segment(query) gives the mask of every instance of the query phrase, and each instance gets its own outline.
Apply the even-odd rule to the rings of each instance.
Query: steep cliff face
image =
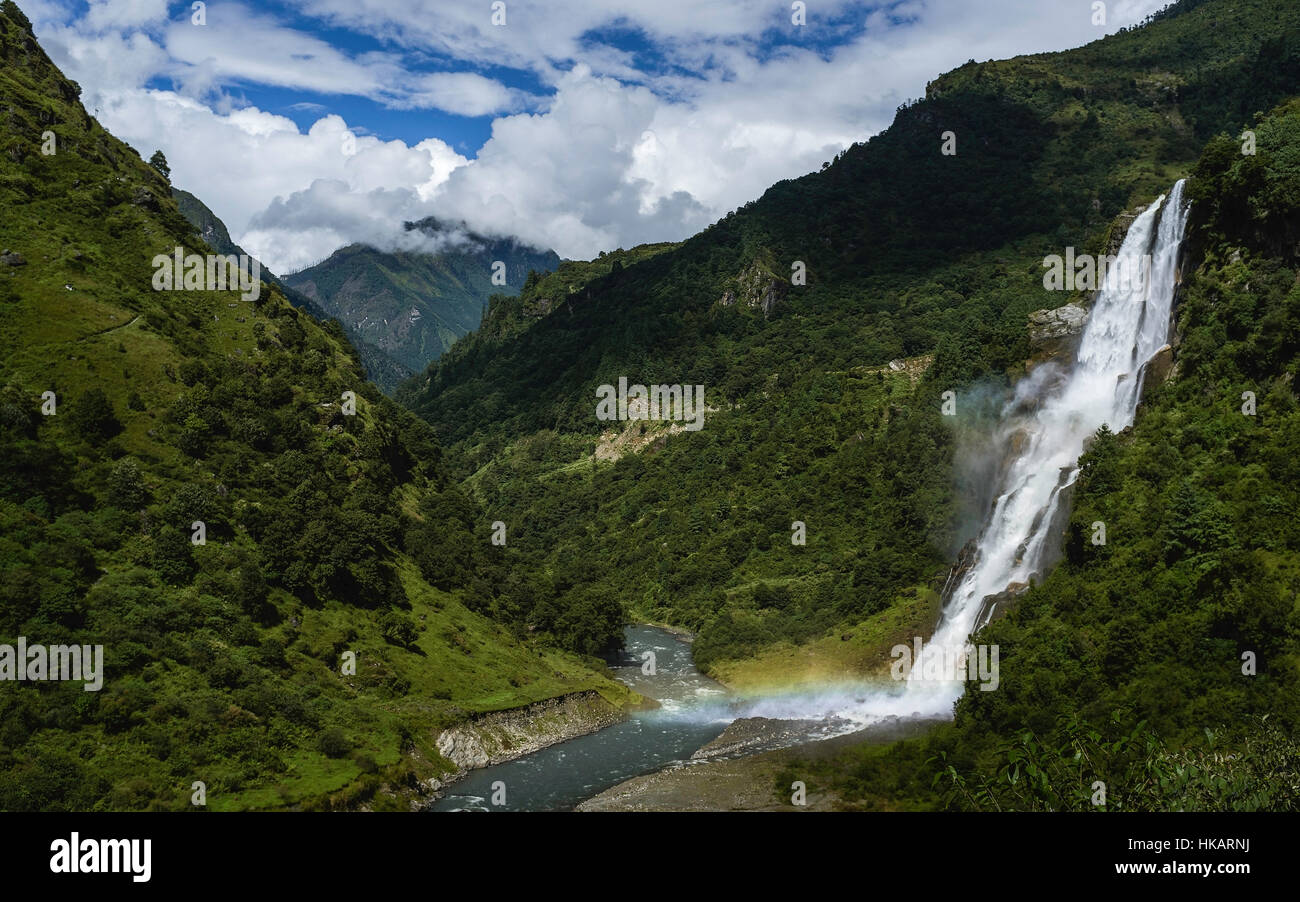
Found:
[[[1058,308],[1038,310],[1029,315],[1029,338],[1032,349],[1053,355],[1078,338],[1082,334],[1089,312],[1077,304],[1071,303]]]
[[[1082,295],[1059,307],[1040,309],[1028,314],[1028,333],[1030,346],[1035,353],[1035,361],[1071,354],[1086,326],[1090,307],[1096,292]],[[1107,230],[1101,244],[1100,254],[1112,258],[1117,254],[1133,223],[1145,210],[1147,205],[1139,205],[1116,216]]]

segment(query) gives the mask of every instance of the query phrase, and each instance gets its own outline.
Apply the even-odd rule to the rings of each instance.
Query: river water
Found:
[[[445,796],[432,804],[428,810],[530,811],[570,810],[582,801],[625,780],[690,758],[691,754],[718,736],[737,715],[728,709],[726,688],[701,674],[693,665],[690,645],[665,629],[641,625],[625,629],[625,646],[611,667],[617,679],[661,704],[659,709],[634,712],[626,721],[585,736],[567,741],[512,761],[473,771],[447,788]],[[505,805],[492,805],[493,783],[504,783]],[[643,674],[644,652],[654,652],[654,675]]]

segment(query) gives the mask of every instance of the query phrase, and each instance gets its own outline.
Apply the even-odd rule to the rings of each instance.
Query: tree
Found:
[[[116,416],[110,401],[100,388],[91,388],[71,405],[69,419],[75,431],[88,441],[109,439],[121,432],[122,426]]]
[[[210,432],[207,422],[196,414],[191,413],[186,417],[177,440],[177,446],[184,452],[193,457],[200,457],[205,454],[210,436]]]
[[[322,732],[318,739],[317,746],[318,750],[330,758],[341,758],[347,755],[351,750],[352,744],[340,728],[336,727],[331,727]]]
[[[191,544],[187,535],[171,526],[162,526],[155,537],[152,560],[154,568],[165,581],[174,584],[186,584],[196,569],[191,552]]]
[[[149,160],[150,165],[152,166],[167,179],[170,180],[170,168],[164,155],[161,150],[156,150]]]
[[[240,568],[235,590],[235,596],[242,610],[260,622],[266,622],[274,610],[273,606],[268,603],[269,588],[261,568],[254,561],[246,561]]]
[[[145,503],[147,494],[138,462],[134,458],[126,457],[117,462],[114,466],[109,479],[109,495],[110,503],[124,510],[137,510]]]
[[[754,600],[759,609],[774,609],[783,610],[790,605],[791,597],[788,587],[784,585],[772,586],[766,582],[758,584],[754,591]]]

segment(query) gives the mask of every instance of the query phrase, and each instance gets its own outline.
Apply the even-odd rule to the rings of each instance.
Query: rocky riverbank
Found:
[[[700,749],[692,760],[620,783],[576,806],[578,811],[835,811],[839,798],[813,785],[807,787],[805,805],[795,806],[783,784],[778,792],[778,779],[801,761],[833,754],[853,745],[889,743],[922,734],[941,721],[890,718],[865,729],[847,735],[749,755],[745,751],[773,740],[776,733],[800,729],[800,722],[778,721],[761,718],[747,718],[737,721],[712,742]]]
[[[456,765],[457,771],[441,779],[430,779],[423,786],[435,799],[439,790],[464,776],[468,771],[506,762],[568,740],[595,732],[622,721],[637,704],[654,705],[652,701],[633,694],[635,704],[619,707],[596,691],[590,690],[543,700],[527,706],[489,713],[442,731],[436,742],[439,754]]]

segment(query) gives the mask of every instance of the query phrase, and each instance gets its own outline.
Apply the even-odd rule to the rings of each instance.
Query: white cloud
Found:
[[[639,243],[666,233],[681,236],[706,225],[711,212],[686,196],[647,201],[646,194],[653,186],[631,175],[635,145],[653,120],[660,102],[649,90],[594,76],[581,65],[561,79],[552,108],[542,114],[522,114],[495,120],[490,138],[471,165],[455,170],[433,196],[434,203],[446,216],[467,221],[477,229],[515,235],[568,256],[593,256],[602,249]]]
[[[482,228],[492,228],[554,247],[563,256],[590,257],[603,250],[645,241],[683,239],[716,218],[758,196],[774,182],[814,170],[845,147],[887,126],[900,103],[923,94],[926,82],[971,58],[986,59],[1083,43],[1102,34],[1090,21],[1090,6],[1062,0],[1006,0],[999,4],[971,4],[957,0],[934,0],[895,6],[887,12],[912,24],[888,27],[880,10],[863,38],[839,48],[831,56],[793,47],[761,64],[743,48],[720,43],[712,56],[727,78],[671,79],[671,97],[590,74],[584,65],[557,77],[555,102],[545,114],[500,118],[474,164],[454,173],[435,197],[440,204]],[[1154,0],[1128,9],[1134,22],[1161,4]],[[740,30],[740,21],[719,16],[714,27]]]
[[[165,46],[173,60],[192,70],[208,83],[232,84],[245,83],[297,88],[323,93],[379,96],[385,83],[400,72],[400,65],[394,56],[380,53],[354,59],[316,37],[279,25],[272,17],[252,12],[244,7],[226,3],[210,9],[206,25],[198,26],[186,21],[173,23],[166,29]]]
[[[167,0],[90,0],[84,23],[91,29],[98,31],[115,28],[138,27],[163,21],[168,15]]]
[[[510,89],[499,82],[471,72],[429,73],[416,79],[414,86],[399,98],[393,100],[391,105],[398,108],[427,108],[438,109],[460,115],[474,117],[514,111],[530,106],[534,99],[523,92]]]
[[[41,3],[33,20],[38,34],[59,64],[72,67],[71,77],[82,78],[105,90],[144,86],[154,75],[171,78],[189,96],[200,97],[237,85],[262,85],[327,94],[361,96],[396,109],[440,109],[460,115],[477,116],[516,111],[537,103],[537,98],[473,72],[424,73],[407,68],[401,53],[376,51],[349,54],[309,33],[285,25],[272,16],[231,1],[208,5],[204,25],[195,25],[187,15],[168,21],[165,0],[94,0],[85,17],[69,22],[62,7]]]
[[[81,83],[87,106],[93,110],[96,105],[93,101],[104,87],[141,86],[157,73],[167,71],[171,62],[163,48],[142,31],[111,32],[91,37],[75,29],[60,25],[37,30],[43,46],[69,77]]]
[[[439,139],[427,139],[414,146],[353,134],[339,116],[322,117],[304,134],[292,120],[255,109],[241,109],[222,116],[199,101],[171,92],[134,89],[103,97],[102,117],[114,131],[146,155],[161,146],[169,161],[174,184],[196,194],[226,222],[235,240],[277,272],[288,272],[323,258],[340,245],[356,240],[377,240],[374,226],[349,236],[337,213],[344,203],[324,188],[310,194],[314,184],[341,185],[354,194],[357,204],[375,203],[372,221],[388,216],[392,234],[400,232],[400,221],[430,214],[426,200],[452,170],[469,162]],[[292,199],[297,193],[331,202],[322,206],[323,222],[333,222],[318,229],[303,229],[303,217],[282,223],[273,216],[254,229],[251,225],[257,215],[274,208],[278,198]]]
[[[450,4],[436,0],[294,0],[303,15],[371,35],[385,51],[353,54],[237,3],[210,4],[205,27],[159,20],[159,2],[97,0],[82,21],[66,23],[59,9],[42,1],[36,29],[55,57],[83,86],[106,125],[146,155],[159,146],[167,153],[177,184],[195,192],[227,221],[235,238],[279,272],[299,268],[349,241],[406,242],[399,222],[431,214],[487,232],[508,233],[576,258],[645,241],[683,238],[777,182],[815,169],[841,149],[887,126],[900,102],[922,95],[927,81],[964,62],[1077,46],[1139,19],[1165,4],[1162,0],[1116,0],[1105,29],[1091,25],[1091,4],[1075,0],[905,0],[868,8],[843,0],[810,2],[807,31],[790,28],[788,4],[756,0],[701,4],[696,0],[553,0],[545,4],[508,3],[507,26],[493,27],[489,3]],[[368,137],[360,124],[325,115],[305,133],[286,118],[236,104],[220,91],[243,83],[368,97],[395,109],[435,108],[466,116],[497,115],[489,139],[471,162],[434,136],[414,145]],[[597,30],[614,25],[643,34],[652,53],[671,65],[645,68],[637,54],[596,42]],[[545,102],[480,73],[485,65],[523,69],[554,92]],[[813,43],[836,14],[864,26],[853,40]],[[794,37],[796,43],[774,51],[759,41],[772,28]],[[173,78],[180,92],[145,89],[157,75]],[[422,72],[432,52],[449,71]]]

